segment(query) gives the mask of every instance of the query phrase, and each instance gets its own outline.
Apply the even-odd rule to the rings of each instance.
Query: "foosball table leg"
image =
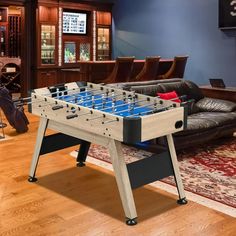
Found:
[[[182,181],[179,170],[178,162],[177,157],[173,140],[172,134],[169,134],[165,137],[167,137],[167,142],[173,167],[174,175],[175,180],[179,196],[179,198],[177,201],[177,203],[183,205],[183,204],[187,204],[186,195],[185,197],[184,189]]]
[[[136,225],[137,223],[137,216],[135,204],[132,191],[129,177],[126,164],[125,163],[120,142],[115,140],[110,140],[108,147],[109,147],[109,151],[111,158],[115,176],[119,191],[124,211],[125,211],[126,220],[126,224],[129,225]]]
[[[33,158],[31,164],[31,166],[28,181],[31,182],[36,182],[37,180],[37,178],[35,178],[36,171],[39,159],[40,153],[41,148],[43,140],[48,123],[48,119],[41,117],[40,120],[37,136],[36,143],[34,151]]]
[[[81,167],[85,166],[85,163],[86,159],[90,146],[91,143],[87,141],[83,140],[81,140],[81,142],[79,150],[76,161],[77,161],[77,167]]]

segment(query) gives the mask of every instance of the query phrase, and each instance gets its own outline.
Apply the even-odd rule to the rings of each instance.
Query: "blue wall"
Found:
[[[113,57],[133,55],[138,59],[142,59],[149,55],[159,55],[163,58],[171,58],[177,55],[189,55],[185,74],[185,78],[193,81],[199,84],[208,84],[208,78],[212,77],[217,78],[223,78],[227,86],[236,86],[236,31],[222,31],[218,29],[218,0],[128,0],[119,0],[114,1],[113,16]]]

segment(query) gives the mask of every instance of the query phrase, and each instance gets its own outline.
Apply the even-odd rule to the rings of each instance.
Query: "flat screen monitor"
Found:
[[[211,85],[214,89],[214,87],[219,88],[225,88],[226,87],[224,82],[223,79],[219,78],[212,78],[210,79],[209,80]]]
[[[87,33],[87,13],[77,12],[63,11],[63,33],[66,34],[77,34],[86,35]]]
[[[219,28],[222,29],[236,29],[236,0],[219,0]]]

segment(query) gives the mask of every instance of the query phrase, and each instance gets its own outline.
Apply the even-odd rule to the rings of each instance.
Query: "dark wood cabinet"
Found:
[[[50,86],[56,84],[90,79],[80,68],[81,63],[96,60],[111,60],[111,4],[97,4],[91,2],[81,3],[57,1],[49,0],[39,0],[37,8],[36,21],[37,25],[36,30],[37,52],[36,50],[37,57],[36,72],[35,70],[36,78],[35,87],[39,87]],[[79,31],[85,28],[81,26],[83,20],[82,16],[86,16],[86,33]]]
[[[8,8],[6,7],[0,7],[0,22],[7,22],[8,20]]]
[[[52,86],[58,83],[57,74],[57,70],[55,69],[39,69],[37,72],[37,80],[35,86],[35,88],[43,87]]]
[[[65,83],[72,82],[81,81],[83,80],[81,76],[80,69],[78,68],[73,68],[71,69],[67,68],[63,68],[65,69],[60,69],[60,83]]]
[[[39,22],[44,23],[55,23],[55,25],[58,21],[58,8],[53,6],[48,6],[40,5],[39,8]]]
[[[38,12],[36,21],[37,23],[37,56],[36,81],[34,84],[35,88],[41,87],[45,87],[54,85],[58,83],[58,73],[57,69],[58,63],[58,5],[43,4],[38,6]]]
[[[98,11],[97,14],[97,30],[96,35],[97,33],[96,44],[96,49],[97,47],[96,54],[96,60],[103,61],[111,60],[111,38],[111,12],[102,12]]]
[[[21,57],[21,47],[22,21],[21,23],[22,15],[22,8],[19,7],[17,10],[13,10],[13,8],[9,7],[5,7],[7,8],[0,8],[0,56],[3,57]]]
[[[48,66],[53,65],[57,66],[58,62],[58,7],[52,6],[48,6],[40,5],[38,8],[38,28],[37,26],[38,33],[37,31],[38,37],[38,66]]]

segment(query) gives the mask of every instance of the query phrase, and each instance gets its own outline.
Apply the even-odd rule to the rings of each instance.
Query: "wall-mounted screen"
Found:
[[[236,28],[236,0],[219,0],[219,28],[224,29],[231,29]]]
[[[67,11],[63,11],[63,33],[68,34],[80,34],[85,35],[87,32],[87,13],[71,12]]]

